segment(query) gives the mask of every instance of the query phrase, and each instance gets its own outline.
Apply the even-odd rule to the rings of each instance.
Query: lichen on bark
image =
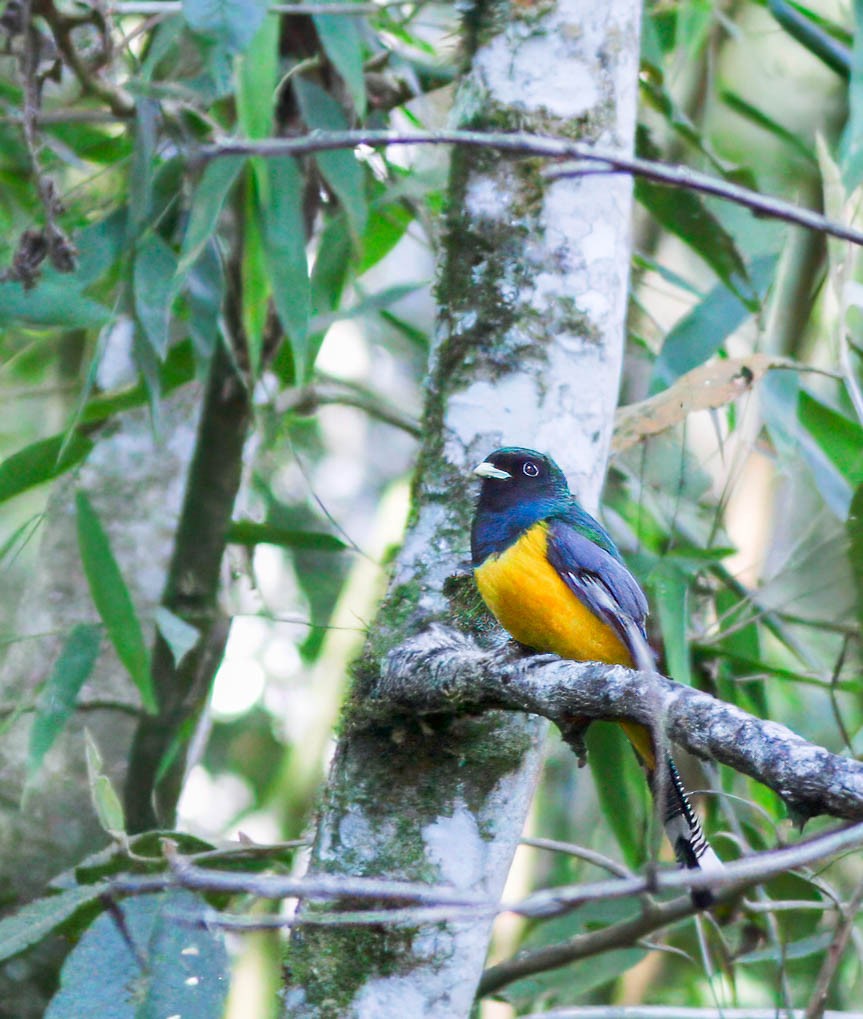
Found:
[[[496,445],[514,443],[553,450],[588,504],[595,504],[603,475],[618,382],[627,291],[630,182],[620,177],[549,182],[536,161],[514,160],[480,149],[453,153],[446,232],[437,291],[439,315],[427,386],[422,446],[413,486],[413,512],[387,595],[358,665],[325,795],[311,865],[312,871],[440,881],[497,897],[502,889],[540,765],[544,724],[532,717],[494,712],[480,718],[445,716],[375,721],[366,705],[392,648],[439,619],[487,636],[488,623],[471,592],[468,534],[475,492],[470,468]],[[640,6],[628,0],[599,5],[573,0],[518,8],[496,1],[471,6],[465,21],[469,61],[455,104],[458,127],[557,130],[628,151],[632,147]],[[287,956],[291,979],[286,1012],[290,1016],[381,1016],[398,1012],[452,1018],[469,1012],[488,941],[489,921],[434,924],[408,932],[340,933],[300,926]],[[574,97],[567,83],[578,79],[591,85]],[[340,977],[350,963],[354,975],[348,983]]]

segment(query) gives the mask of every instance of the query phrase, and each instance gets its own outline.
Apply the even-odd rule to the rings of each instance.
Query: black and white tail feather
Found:
[[[659,775],[658,769],[647,772],[653,796],[663,800],[662,815],[664,828],[680,867],[720,875],[724,870],[723,864],[705,837],[699,820],[693,809],[673,759],[666,755],[667,767],[665,776]],[[637,621],[629,613],[621,611],[621,607],[598,577],[590,573],[570,574],[565,578],[570,585],[588,595],[589,601],[620,634],[629,649],[636,667],[641,672],[652,674],[656,669],[653,653],[646,640],[643,617]],[[699,909],[706,909],[714,904],[715,898],[710,889],[696,889],[691,892],[693,904]]]

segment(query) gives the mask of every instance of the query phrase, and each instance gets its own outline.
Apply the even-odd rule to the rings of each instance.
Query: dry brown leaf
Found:
[[[612,443],[612,453],[621,453],[644,439],[658,434],[676,425],[694,411],[716,408],[728,404],[746,392],[771,369],[779,368],[790,369],[800,367],[790,359],[761,353],[744,357],[716,360],[700,366],[683,375],[665,391],[647,399],[618,409]]]

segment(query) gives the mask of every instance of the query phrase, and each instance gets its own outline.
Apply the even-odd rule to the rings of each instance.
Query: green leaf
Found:
[[[125,932],[108,912],[100,914],[80,939],[63,966],[61,984],[46,1013],[46,1019],[92,1019],[93,1015],[113,1019],[165,1019],[171,1015],[188,1019],[212,1019],[222,1014],[229,983],[229,961],[222,937],[204,924],[209,911],[202,899],[188,891],[180,890],[133,898],[120,903]]]
[[[366,104],[365,78],[364,73],[362,39],[358,17],[351,15],[312,15],[318,36],[326,54],[346,84],[357,115],[361,119],[365,114]]]
[[[326,316],[315,317],[309,326],[319,335],[323,334],[334,322],[347,319],[361,317],[372,311],[379,311],[426,287],[426,281],[411,283],[397,284],[366,296],[350,307],[341,309]]]
[[[246,162],[246,156],[227,156],[215,159],[208,163],[195,191],[175,279],[175,289],[179,289],[190,268],[197,260],[215,232],[221,212],[228,194]]]
[[[79,691],[89,676],[98,656],[101,638],[100,628],[94,625],[80,624],[73,628],[66,640],[39,698],[30,735],[27,768],[28,780],[36,774],[45,756],[72,716]]]
[[[158,708],[152,681],[150,658],[132,599],[112,551],[104,529],[86,494],[80,490],[76,495],[78,540],[83,566],[94,602],[120,660],[126,668],[140,693],[145,710],[154,714]]]
[[[855,421],[818,400],[806,391],[801,391],[798,403],[798,415],[800,423],[816,440],[840,473],[854,485],[863,482],[863,428]]]
[[[94,902],[106,891],[108,885],[98,884],[81,887],[76,887],[30,902],[15,913],[0,919],[0,960],[11,958],[35,944],[63,924],[84,905]]]
[[[192,29],[217,43],[231,54],[240,54],[248,48],[264,20],[267,6],[265,0],[183,0],[182,9],[185,20]]]
[[[360,276],[379,262],[394,248],[414,220],[414,216],[403,202],[389,202],[382,200],[373,204],[366,232],[363,238],[362,253],[355,273]]]
[[[645,780],[637,759],[622,731],[617,725],[605,723],[593,723],[587,731],[588,760],[596,784],[597,794],[605,819],[613,831],[627,865],[636,869],[644,860],[644,822],[649,810]]]
[[[254,546],[258,544],[270,544],[288,548],[306,549],[333,552],[341,551],[347,548],[346,543],[336,536],[321,532],[290,529],[266,523],[261,523],[248,520],[240,520],[231,522],[228,532],[228,543],[246,546]]]
[[[856,489],[853,497],[846,525],[849,542],[849,557],[856,593],[856,612],[858,620],[863,628],[863,482]]]
[[[365,230],[367,219],[367,209],[364,186],[364,171],[353,152],[348,150],[316,154],[315,159],[324,178],[337,197],[346,214],[354,242],[357,246]],[[311,130],[342,131],[349,127],[343,111],[336,100],[317,85],[298,77],[293,82],[304,121]]]
[[[803,13],[799,5],[793,5],[783,0],[769,0],[767,6],[773,16],[789,35],[841,77],[846,79],[849,75],[852,57],[847,46],[841,41],[834,38],[820,26],[817,18],[810,12]]]
[[[35,442],[12,454],[0,463],[0,503],[33,487],[57,477],[87,457],[94,445],[92,440],[75,432],[63,449],[65,435],[58,435]]]
[[[722,283],[714,288],[679,322],[669,332],[654,366],[650,393],[656,393],[687,372],[704,362],[718,350],[729,336],[750,316],[751,310]],[[774,254],[754,259],[750,267],[749,276],[756,294],[763,296],[773,277],[778,259]]]
[[[688,579],[684,571],[668,560],[658,559],[649,575],[649,584],[652,597],[651,602],[657,609],[662,633],[668,673],[675,680],[685,685],[692,686],[691,660],[688,638],[689,634]]]
[[[121,835],[125,830],[125,820],[121,802],[108,776],[104,774],[101,754],[89,731],[85,730],[85,751],[88,779],[92,802],[100,824],[105,831],[113,837]]]
[[[816,156],[811,146],[807,145],[798,134],[786,128],[761,110],[747,101],[744,97],[729,89],[720,89],[719,96],[723,103],[737,114],[770,134],[787,145],[810,164],[817,164]]]
[[[158,104],[151,98],[143,96],[136,102],[133,157],[129,169],[129,199],[130,225],[132,234],[130,240],[136,236],[150,217],[152,206],[153,167],[156,151],[159,111]]]
[[[307,344],[310,309],[310,290],[302,202],[303,179],[296,161],[288,156],[267,159],[266,169],[268,184],[266,201],[258,205],[264,244],[264,260],[272,290],[274,303],[281,323],[289,340],[296,370],[296,382],[301,383],[309,379],[313,366],[313,355]]]
[[[182,661],[198,642],[201,635],[199,630],[163,606],[156,608],[155,617],[156,625],[172,654],[175,664],[178,668]]]
[[[125,207],[121,207],[102,219],[75,233],[75,243],[79,253],[78,263],[73,278],[82,290],[91,285],[101,278],[117,261],[125,251],[128,212]]]
[[[674,189],[640,178],[635,179],[635,197],[663,227],[681,240],[706,262],[732,293],[751,311],[757,309],[758,299],[751,286],[745,265],[732,237],[724,228],[719,220],[709,209],[699,194],[683,189]]]
[[[156,232],[148,231],[136,246],[133,278],[134,282],[134,299],[136,314],[146,339],[159,360],[164,359],[168,349],[170,316],[177,262],[175,254]]]
[[[275,99],[278,71],[278,47],[280,20],[276,15],[268,15],[263,21],[248,49],[238,63],[236,96],[238,121],[244,134],[249,139],[265,138],[272,134]]]
[[[111,312],[107,307],[77,291],[72,278],[62,281],[47,277],[30,290],[25,291],[19,282],[0,282],[0,328],[23,327],[44,327],[68,329],[83,329],[103,326],[111,317]]]
[[[188,310],[188,327],[199,368],[208,365],[220,334],[219,323],[224,293],[224,273],[218,245],[212,238],[189,271],[186,280],[186,306]],[[163,393],[165,388],[163,379]]]
[[[244,210],[244,240],[241,269],[242,283],[242,315],[243,327],[247,343],[252,374],[256,377],[260,369],[264,331],[266,323],[270,293],[269,279],[265,267],[264,226],[258,213],[261,200],[259,178],[251,173],[247,173],[245,183]]]

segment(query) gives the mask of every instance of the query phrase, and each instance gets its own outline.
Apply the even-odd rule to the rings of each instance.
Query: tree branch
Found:
[[[256,140],[226,139],[189,150],[190,161],[207,160],[228,155],[299,156],[326,151],[364,146],[375,148],[397,145],[417,145],[440,144],[483,148],[513,155],[574,161],[575,165],[551,168],[548,172],[551,178],[620,173],[643,177],[668,186],[686,188],[740,204],[757,214],[767,216],[863,245],[863,233],[816,212],[679,165],[669,165],[579,143],[563,138],[514,133],[449,130],[406,133],[382,130],[358,130],[339,132],[316,132],[300,137]]]
[[[436,625],[390,654],[384,671],[365,706],[368,717],[407,709],[412,713],[475,712],[498,709],[523,711],[549,718],[568,736],[573,716],[600,719],[627,719],[651,725],[655,716],[655,696],[659,696],[669,738],[697,756],[718,761],[752,777],[773,789],[794,811],[806,818],[820,814],[853,820],[863,819],[863,763],[837,755],[809,742],[779,723],[757,718],[735,706],[658,675],[647,685],[640,673],[620,666],[569,662],[549,656],[515,657],[510,650],[484,649],[468,637]]]

